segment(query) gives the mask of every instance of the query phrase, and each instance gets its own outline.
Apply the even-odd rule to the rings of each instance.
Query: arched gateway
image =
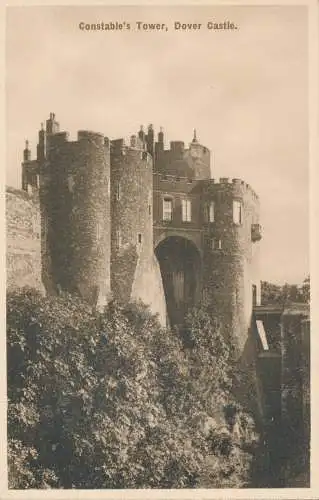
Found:
[[[179,236],[170,236],[160,241],[155,249],[155,253],[159,263],[162,277],[167,307],[168,318],[171,326],[182,323],[185,313],[196,304],[199,299],[200,292],[201,272],[201,259],[199,251],[193,242],[186,238]]]

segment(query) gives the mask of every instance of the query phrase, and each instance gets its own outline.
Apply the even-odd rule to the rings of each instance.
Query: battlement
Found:
[[[239,178],[235,178],[231,179],[226,177],[222,177],[218,180],[213,178],[208,180],[203,181],[205,186],[209,191],[222,188],[229,189],[229,190],[234,189],[238,190],[238,194],[240,192],[244,195],[245,193],[250,194],[253,199],[257,201],[259,197],[249,184]]]
[[[131,136],[130,143],[124,138],[116,139],[110,141],[110,147],[111,157],[114,159],[118,159],[126,156],[131,157],[138,158],[147,162],[148,163],[152,163],[152,155],[145,149],[145,145],[135,136]]]
[[[160,152],[165,155],[179,155],[179,153],[182,157],[184,153],[189,152],[192,150],[202,151],[204,154],[208,153],[209,155],[210,151],[206,146],[204,146],[199,143],[191,143],[190,142],[189,147],[185,147],[185,141],[175,140],[174,141],[170,141],[169,147],[165,147],[164,144]],[[156,146],[161,143],[156,142],[155,145]]]
[[[69,141],[69,132],[65,131],[58,132],[54,133],[49,136],[49,147],[54,147],[65,143],[72,144],[83,144],[84,141],[87,141],[95,144],[95,145],[100,147],[105,146],[109,147],[109,139],[99,132],[95,132],[87,130],[79,130],[77,133],[77,140],[73,141]]]
[[[239,188],[242,193],[249,193],[254,200],[260,199],[256,193],[249,184],[242,180],[237,178],[229,179],[231,178],[222,177],[218,179],[212,178],[211,179],[197,180],[192,179],[185,176],[179,176],[158,172],[154,172],[154,176],[158,183],[159,182],[164,181],[179,184],[194,184],[202,186],[204,191],[216,191],[221,188],[225,188],[231,190]]]

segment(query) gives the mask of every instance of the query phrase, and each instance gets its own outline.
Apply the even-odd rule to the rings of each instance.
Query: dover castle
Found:
[[[7,285],[9,289],[27,284],[40,288],[48,293],[67,291],[78,294],[95,306],[104,306],[112,297],[121,302],[141,299],[158,315],[162,323],[179,324],[190,306],[201,303],[211,308],[221,320],[225,328],[231,328],[241,346],[245,341],[254,303],[258,303],[259,290],[258,251],[261,234],[258,197],[247,183],[239,179],[211,179],[211,155],[209,150],[199,142],[195,133],[188,147],[181,141],[172,141],[168,150],[164,145],[164,134],[161,130],[155,139],[152,125],[132,136],[128,144],[122,139],[110,140],[102,134],[89,131],[79,131],[76,142],[68,140],[68,133],[61,130],[55,116],[53,112],[39,131],[36,158],[32,159],[27,141],[23,154],[22,173],[22,190],[7,188]]]

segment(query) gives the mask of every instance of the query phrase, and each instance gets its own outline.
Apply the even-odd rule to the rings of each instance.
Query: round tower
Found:
[[[253,303],[258,282],[258,252],[256,248],[261,237],[259,221],[259,201],[257,196],[248,184],[238,179],[234,179],[230,182],[226,177],[217,182],[212,179],[203,183],[202,209],[204,221],[203,242],[204,255],[203,260],[203,301],[213,309],[219,315],[226,334],[232,334],[239,351],[243,348],[246,340],[250,323]]]
[[[137,261],[146,263],[153,257],[153,222],[152,218],[153,182],[152,156],[137,143],[135,147],[125,145],[124,139],[111,141],[111,216],[112,220],[111,237],[111,286],[113,294],[118,300],[126,302],[130,299],[134,283]]]
[[[40,185],[44,271],[44,281],[47,288],[55,293],[61,290],[77,293],[94,305],[102,306],[106,304],[110,293],[110,154],[108,140],[103,135],[87,131],[79,131],[78,140],[73,142],[69,141],[66,132],[48,133],[46,159],[41,168]]]

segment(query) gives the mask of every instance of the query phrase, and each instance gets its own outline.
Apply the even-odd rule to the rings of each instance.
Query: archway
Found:
[[[158,244],[155,251],[160,267],[165,295],[168,318],[171,326],[182,323],[185,315],[189,308],[193,307],[196,303],[199,295],[201,261],[199,252],[194,243],[188,239],[178,236],[169,236]]]

